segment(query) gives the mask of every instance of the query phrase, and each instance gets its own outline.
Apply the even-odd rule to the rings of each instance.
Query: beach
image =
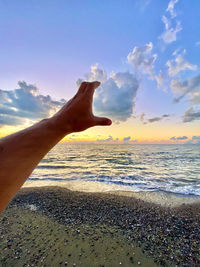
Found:
[[[133,195],[106,193],[89,193],[72,191],[62,187],[48,187],[22,188],[0,217],[1,244],[0,259],[1,266],[105,266],[181,266],[200,266],[200,211],[199,202],[172,206],[168,206],[146,201]]]

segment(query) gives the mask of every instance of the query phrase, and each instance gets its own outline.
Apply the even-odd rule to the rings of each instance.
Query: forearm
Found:
[[[70,133],[83,131],[91,127],[99,125],[105,125],[106,126],[111,125],[112,121],[107,118],[94,116],[92,109],[92,103],[94,91],[100,84],[99,82],[83,82],[79,88],[75,96],[64,105],[52,118],[44,120],[24,130],[9,136],[0,140],[0,212],[5,208],[8,203],[23,184],[25,180],[29,177],[33,170],[50,149],[54,146],[66,135]]]
[[[33,126],[9,136],[6,137],[0,140],[0,199],[1,197],[0,206],[0,211],[2,211],[10,200],[15,194],[16,192],[23,184],[43,157],[47,154],[49,150],[61,140],[65,135],[70,133],[58,128],[54,122],[54,118],[49,119],[43,120]],[[57,123],[59,119],[58,117]]]

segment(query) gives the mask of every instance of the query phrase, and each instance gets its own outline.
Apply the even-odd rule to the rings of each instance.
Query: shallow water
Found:
[[[76,144],[60,143],[49,152],[34,171],[31,176],[25,184],[25,186],[56,185],[60,185],[64,186],[69,184],[73,184],[73,188],[83,189],[83,191],[107,191],[114,190],[140,192],[163,192],[179,193],[187,195],[193,195],[200,196],[200,145],[118,145]]]

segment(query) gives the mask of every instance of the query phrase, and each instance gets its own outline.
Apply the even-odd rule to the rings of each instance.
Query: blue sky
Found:
[[[0,57],[1,61],[0,72],[0,87],[4,93],[4,103],[0,102],[3,114],[0,119],[1,126],[7,126],[6,121],[14,121],[9,112],[4,109],[17,108],[16,123],[21,122],[19,106],[6,105],[5,100],[5,91],[14,91],[17,87],[27,91],[28,84],[34,84],[39,90],[38,95],[50,95],[51,99],[48,103],[49,110],[55,110],[54,99],[69,99],[74,93],[76,89],[76,82],[79,78],[91,80],[99,77],[99,71],[104,71],[105,75],[101,77],[103,85],[96,97],[95,103],[96,111],[100,114],[102,110],[116,122],[127,121],[124,134],[129,136],[128,129],[132,129],[135,124],[146,127],[152,118],[158,118],[157,123],[170,120],[170,127],[176,129],[175,125],[179,124],[179,128],[186,124],[194,131],[183,128],[183,135],[197,136],[199,132],[200,88],[200,55],[200,31],[199,18],[200,2],[196,0],[191,1],[179,0],[164,0],[160,1],[152,0],[99,1],[95,0],[85,1],[30,1],[21,0],[17,1],[0,1]],[[48,110],[46,105],[44,108],[38,108],[38,119],[42,114],[48,115]],[[35,102],[43,107],[46,98],[39,97]],[[23,81],[27,83],[24,89],[17,85],[18,81]],[[102,102],[102,95],[107,95],[107,102]],[[97,63],[95,68],[92,73],[89,69]],[[107,136],[113,135],[112,127]],[[123,75],[123,84],[119,84]],[[33,119],[32,114],[26,119]],[[33,102],[32,92],[29,96]],[[64,102],[58,102],[58,107]],[[177,103],[174,103],[174,99],[178,99]],[[133,75],[128,77],[127,72]],[[113,78],[112,72],[116,73]]]

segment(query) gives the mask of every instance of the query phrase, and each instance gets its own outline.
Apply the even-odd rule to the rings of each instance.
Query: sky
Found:
[[[95,115],[106,116],[112,119],[113,123],[111,127],[93,127],[81,133],[75,133],[68,136],[62,141],[87,143],[146,144],[183,144],[200,144],[200,28],[199,19],[200,1],[168,0],[159,1],[155,0],[86,0],[43,0],[24,0],[12,1],[0,0],[0,133],[0,138],[29,126],[43,118],[51,116],[74,95],[79,85],[82,80],[92,81],[97,80],[101,81],[101,86],[96,90],[94,98],[94,109]]]

